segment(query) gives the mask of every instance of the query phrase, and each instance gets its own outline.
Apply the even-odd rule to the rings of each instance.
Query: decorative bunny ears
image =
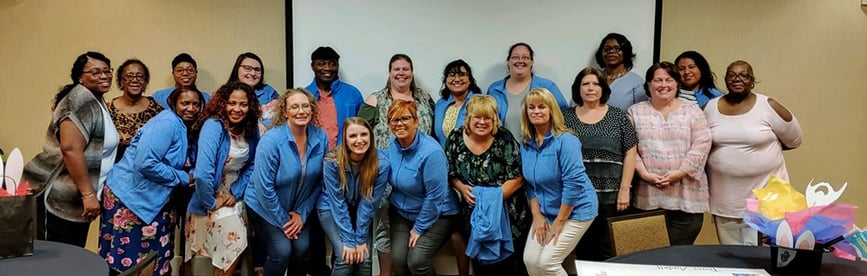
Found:
[[[28,194],[29,183],[26,182],[22,183],[21,181],[24,165],[23,157],[21,151],[16,147],[9,155],[4,166],[2,158],[0,161],[0,176],[2,176],[2,181],[0,181],[6,189],[0,189],[0,196],[22,196]]]

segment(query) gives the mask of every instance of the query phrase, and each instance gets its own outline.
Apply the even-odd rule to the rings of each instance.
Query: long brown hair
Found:
[[[347,136],[347,128],[352,125],[357,125],[365,127],[369,133],[370,141],[369,147],[362,159],[359,168],[360,192],[362,196],[368,199],[372,197],[373,188],[378,174],[378,158],[372,128],[365,119],[358,117],[352,117],[346,119],[342,127],[343,136],[340,144],[335,147],[325,158],[336,162],[338,166],[338,170],[340,181],[340,190],[345,191],[347,186],[346,169],[350,162],[350,157],[351,153],[348,145]]]

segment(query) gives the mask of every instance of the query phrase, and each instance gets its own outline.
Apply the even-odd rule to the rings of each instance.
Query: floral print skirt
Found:
[[[176,217],[175,211],[167,206],[159,212],[152,223],[146,224],[121,202],[106,184],[103,189],[103,197],[100,224],[99,255],[105,259],[111,269],[124,271],[139,263],[147,254],[153,251],[157,251],[157,262],[152,275],[170,275],[171,270],[170,261],[173,256],[174,240],[173,236]]]
[[[248,245],[247,236],[247,220],[245,216],[245,207],[243,202],[237,202],[234,207],[223,207],[214,211],[209,211],[207,216],[188,213],[185,232],[186,242],[186,262],[196,256],[211,257],[213,266],[224,271],[229,268],[238,258]]]

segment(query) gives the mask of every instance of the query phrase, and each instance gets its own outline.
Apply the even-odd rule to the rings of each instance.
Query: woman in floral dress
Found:
[[[115,272],[125,271],[140,262],[149,252],[156,251],[158,256],[156,265],[153,270],[153,275],[168,275],[170,271],[170,261],[173,255],[173,236],[176,218],[175,209],[167,204],[171,193],[175,187],[189,185],[195,178],[183,170],[187,159],[188,131],[196,120],[201,110],[203,95],[195,90],[178,90],[173,92],[168,99],[171,109],[162,112],[150,120],[132,140],[125,156],[108,174],[105,186],[102,191],[103,199],[100,225],[99,254]]]
[[[261,112],[257,97],[251,87],[239,82],[229,82],[221,87],[210,101],[197,125],[200,129],[197,158],[195,170],[196,190],[189,202],[186,229],[186,260],[193,259],[192,268],[193,275],[231,275],[234,271],[238,257],[247,248],[247,226],[242,199],[252,173],[255,148],[259,138],[258,121]]]
[[[467,104],[467,113],[462,126],[452,131],[447,140],[445,150],[449,166],[449,182],[454,189],[460,192],[464,221],[462,231],[467,239],[472,229],[470,218],[475,206],[474,187],[501,187],[514,241],[515,251],[510,257],[492,264],[484,264],[474,257],[473,261],[474,275],[526,275],[526,269],[521,258],[531,221],[526,193],[522,188],[521,163],[518,144],[508,129],[500,127],[497,104],[493,97],[485,95],[472,97]]]

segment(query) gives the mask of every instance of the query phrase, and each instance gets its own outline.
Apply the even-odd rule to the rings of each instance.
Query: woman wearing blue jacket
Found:
[[[568,102],[564,97],[556,84],[551,80],[538,76],[533,72],[534,58],[534,52],[530,45],[523,42],[513,44],[510,48],[506,61],[508,71],[508,75],[502,79],[496,81],[489,86],[485,93],[494,97],[498,105],[500,122],[503,122],[503,127],[507,128],[510,132],[516,134],[521,133],[520,117],[522,107],[520,103],[525,97],[529,90],[536,88],[544,88],[551,92],[556,100],[557,105],[561,108],[568,108]]]
[[[182,170],[187,159],[188,131],[196,120],[201,109],[203,96],[199,91],[176,89],[168,98],[170,109],[161,112],[146,123],[132,140],[123,157],[109,172],[102,193],[103,197],[100,224],[99,254],[115,272],[125,271],[134,266],[140,261],[140,256],[156,251],[158,258],[152,275],[170,275],[170,261],[173,255],[173,241],[175,209],[167,203],[173,188],[180,186],[186,186],[194,181],[194,176]]]
[[[254,153],[259,136],[258,127],[258,119],[261,113],[259,103],[251,86],[238,82],[229,82],[218,89],[206,107],[202,117],[198,121],[196,127],[200,129],[195,170],[195,191],[188,205],[188,212],[186,220],[186,261],[193,259],[192,268],[193,275],[231,275],[237,263],[237,259],[247,246],[247,227],[243,217],[244,205],[241,201],[253,170]]]
[[[594,188],[585,172],[580,140],[568,130],[564,123],[564,117],[554,97],[546,88],[532,89],[523,101],[522,120],[522,140],[521,151],[523,176],[527,184],[528,194],[533,221],[529,239],[527,240],[523,258],[529,275],[567,275],[561,263],[575,247],[597,214],[598,202]]]
[[[389,179],[392,189],[389,214],[391,228],[392,272],[396,275],[436,275],[433,266],[433,257],[439,249],[450,237],[454,229],[458,211],[456,196],[450,191],[447,177],[448,165],[444,151],[433,138],[418,131],[419,121],[415,102],[395,100],[389,108],[387,115],[389,127],[394,136],[389,147],[387,158],[392,168]]]
[[[334,261],[331,275],[355,275],[359,276],[372,275],[371,251],[372,247],[372,235],[371,222],[384,193],[390,170],[390,166],[384,155],[378,154],[372,138],[372,129],[365,119],[350,116],[343,124],[342,139],[335,149],[326,155],[323,167],[324,191],[318,203],[319,216],[322,227],[332,246],[332,254]]]
[[[257,234],[262,234],[267,243],[267,259],[264,265],[264,275],[285,275],[291,262],[292,268],[287,275],[307,275],[307,253],[309,246],[309,233],[306,222],[314,209],[322,190],[322,171],[323,161],[328,145],[327,135],[318,125],[318,108],[312,95],[302,88],[288,89],[278,100],[278,116],[272,121],[273,127],[263,135],[256,150],[255,166],[251,185],[246,188],[245,202],[252,211],[248,213]],[[252,250],[263,250],[261,247]]]

